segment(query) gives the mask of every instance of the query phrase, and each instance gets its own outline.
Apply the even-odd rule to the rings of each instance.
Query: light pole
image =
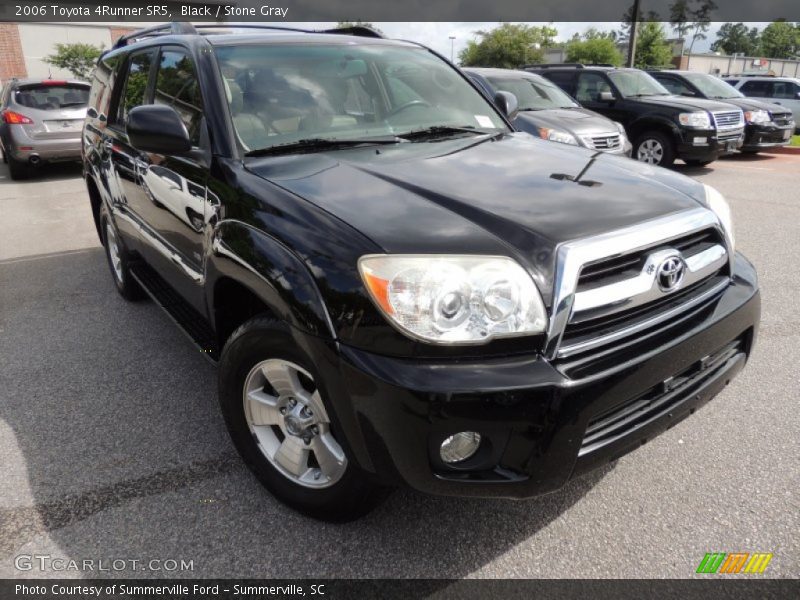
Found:
[[[454,62],[454,41],[456,38],[456,36],[450,35],[449,38],[451,42],[451,63]]]

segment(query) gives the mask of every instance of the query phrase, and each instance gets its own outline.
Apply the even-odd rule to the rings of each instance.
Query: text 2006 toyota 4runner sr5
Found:
[[[711,399],[742,369],[753,346],[761,310],[754,267],[735,250],[730,210],[719,192],[676,173],[595,151],[552,144],[511,130],[516,98],[500,91],[492,104],[459,70],[427,48],[354,28],[344,34],[271,30],[237,35],[175,23],[133,34],[102,56],[96,69],[84,131],[85,177],[97,226],[118,291],[129,300],[148,292],[219,366],[219,402],[233,441],[256,476],[282,501],[320,519],[343,520],[360,516],[398,484],[442,495],[523,497],[542,494],[643,444]]]

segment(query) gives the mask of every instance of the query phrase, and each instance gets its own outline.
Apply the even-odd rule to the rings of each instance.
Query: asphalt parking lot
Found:
[[[88,201],[78,169],[67,165],[49,169],[40,178],[11,183],[5,165],[0,165],[0,484],[0,577],[76,576],[80,573],[14,569],[17,555],[39,555],[80,560],[192,560],[192,572],[122,570],[123,576],[266,577],[691,577],[706,552],[773,552],[765,577],[800,576],[800,410],[800,328],[797,263],[800,252],[800,154],[726,158],[701,169],[680,168],[684,173],[717,187],[731,202],[737,226],[737,246],[758,266],[763,296],[763,318],[758,346],[746,370],[711,403],[660,437],[611,466],[572,483],[557,493],[526,501],[432,498],[401,489],[369,517],[346,525],[327,525],[299,516],[274,500],[238,461],[216,405],[216,373],[153,303],[126,303],[115,291],[91,219]]]

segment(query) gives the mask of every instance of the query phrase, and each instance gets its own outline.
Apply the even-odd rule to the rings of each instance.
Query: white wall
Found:
[[[73,76],[68,72],[49,65],[43,62],[42,58],[55,52],[55,43],[87,43],[107,49],[111,46],[111,35],[107,23],[96,27],[88,25],[76,25],[28,23],[19,23],[19,31],[28,77],[41,77],[68,78]]]

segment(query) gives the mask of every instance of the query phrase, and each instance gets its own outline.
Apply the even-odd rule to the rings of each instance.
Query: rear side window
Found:
[[[185,124],[194,145],[199,143],[203,110],[202,96],[193,61],[187,53],[181,50],[173,49],[165,49],[162,53],[159,63],[155,86],[154,103],[168,105],[175,109]]]
[[[116,123],[124,128],[127,121],[127,117],[131,109],[146,102],[145,97],[147,92],[149,77],[155,54],[155,50],[147,50],[132,55],[129,65],[123,94],[119,102]]]
[[[739,80],[737,79],[725,79],[724,81],[733,86],[737,86],[735,85],[738,84]]]
[[[569,94],[572,94],[573,81],[574,73],[570,72],[565,72],[542,72],[541,75],[553,82],[563,90]]]
[[[89,95],[89,86],[85,84],[69,84],[62,82],[44,82],[40,84],[25,85],[18,87],[14,92],[14,102],[21,106],[42,110],[60,110],[87,107]]]

